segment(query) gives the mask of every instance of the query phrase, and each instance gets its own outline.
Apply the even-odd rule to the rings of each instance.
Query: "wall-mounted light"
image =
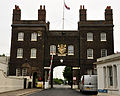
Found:
[[[63,59],[60,59],[60,62],[63,63]]]

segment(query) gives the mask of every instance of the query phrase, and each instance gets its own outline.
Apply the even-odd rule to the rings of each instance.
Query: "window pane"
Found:
[[[74,46],[73,45],[69,45],[68,48],[68,55],[74,55]]]
[[[109,85],[112,86],[113,86],[113,75],[112,70],[112,66],[108,67],[109,69]]]
[[[87,49],[87,58],[89,59],[93,59],[93,49]]]
[[[37,41],[37,33],[32,33],[31,36],[31,41]]]
[[[34,48],[32,49],[31,50],[31,58],[36,58],[36,51],[38,51]]]
[[[22,71],[22,76],[27,76],[27,68],[23,68]]]
[[[56,46],[55,45],[51,45],[50,48],[50,55],[56,55]]]
[[[118,83],[117,82],[117,66],[115,65],[113,66],[114,70],[113,69],[114,76],[113,74],[114,78],[114,87],[117,87]]]
[[[20,76],[21,75],[20,68],[17,68],[16,71],[16,76]]]
[[[23,58],[23,49],[22,48],[18,48],[17,51],[17,58]]]
[[[21,32],[19,33],[18,34],[18,41],[23,41],[24,39],[24,34],[25,33]]]
[[[107,85],[106,80],[106,67],[103,68],[104,76],[104,88],[106,88],[106,83]]]
[[[101,33],[101,41],[106,41],[106,33]]]
[[[87,33],[87,41],[93,41],[93,33]]]
[[[101,57],[103,57],[107,56],[107,50],[105,49],[101,49]]]

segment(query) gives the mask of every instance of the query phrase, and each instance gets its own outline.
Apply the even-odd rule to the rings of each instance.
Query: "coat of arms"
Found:
[[[58,46],[58,53],[59,51],[58,56],[66,56],[66,52],[65,54],[66,50],[66,45],[61,44],[59,45]]]

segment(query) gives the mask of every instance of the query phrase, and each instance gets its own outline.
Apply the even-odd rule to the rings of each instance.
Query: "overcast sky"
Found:
[[[50,21],[50,29],[53,30],[57,30],[62,29],[62,25],[63,7],[63,0],[0,0],[0,54],[6,53],[5,54],[9,55],[10,51],[11,35],[12,14],[15,4],[20,6],[19,7],[21,8],[22,16],[22,20],[37,20],[38,16],[38,10],[40,7],[40,5],[45,5],[46,7],[46,17],[47,21]],[[113,10],[114,26],[114,40],[115,50],[113,51],[120,51],[120,1],[118,0],[65,0],[68,7],[69,5],[70,9],[70,10],[65,9],[65,27],[64,25],[65,30],[77,30],[78,26],[77,23],[79,20],[79,11],[80,5],[85,5],[85,7],[87,10],[87,19],[90,20],[104,20],[104,11],[106,7],[107,6],[111,6]]]
[[[58,66],[54,68],[53,71],[53,78],[63,79],[64,81],[63,73],[65,66]]]

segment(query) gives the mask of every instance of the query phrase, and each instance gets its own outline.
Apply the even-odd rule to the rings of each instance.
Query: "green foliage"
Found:
[[[1,54],[3,55],[0,55],[1,56],[5,56],[5,54]]]
[[[54,84],[60,84],[58,85],[63,84],[63,80],[62,79],[54,78],[53,81]]]
[[[63,75],[66,80],[70,83],[71,79],[71,73],[72,75],[71,67],[65,67],[64,72],[63,70]]]

